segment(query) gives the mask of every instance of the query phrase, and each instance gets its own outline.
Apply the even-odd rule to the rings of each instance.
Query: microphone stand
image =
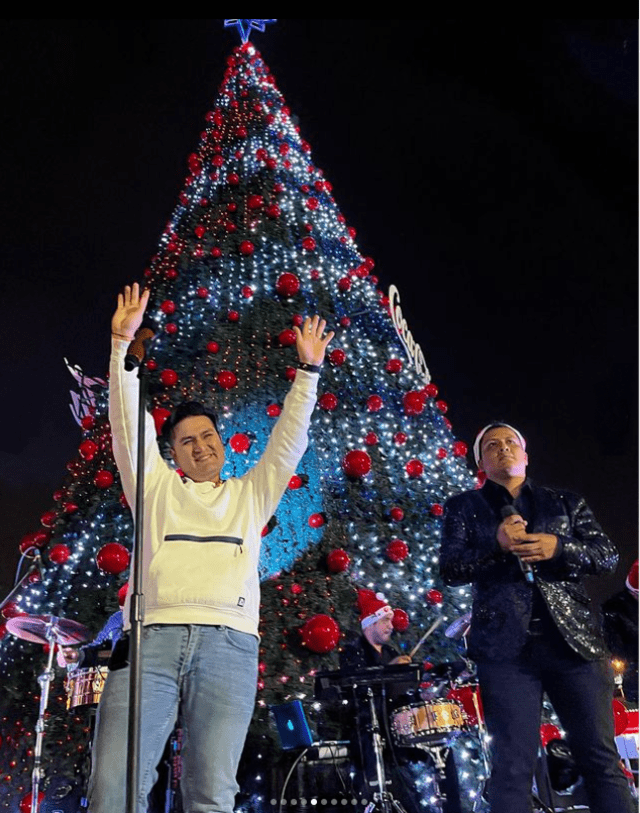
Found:
[[[146,368],[143,362],[146,351],[146,345],[154,336],[153,331],[146,327],[141,327],[129,347],[125,362],[125,369],[131,371],[138,365],[139,392],[138,409],[136,494],[134,518],[134,535],[133,568],[131,581],[133,589],[130,598],[130,620],[131,626],[129,652],[130,675],[129,684],[129,708],[127,742],[127,754],[126,813],[137,813],[138,783],[140,756],[141,700],[141,646],[144,612],[144,596],[142,590],[142,560],[144,517],[144,483],[145,433],[147,382]]]

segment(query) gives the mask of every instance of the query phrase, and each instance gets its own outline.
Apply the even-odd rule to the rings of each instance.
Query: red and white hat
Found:
[[[630,593],[637,599],[639,592],[639,564],[637,559],[631,567],[628,573],[625,584]]]
[[[473,452],[476,464],[478,466],[481,456],[481,445],[482,439],[488,430],[494,428],[504,427],[514,432],[518,439],[523,450],[526,450],[526,441],[522,434],[514,427],[509,424],[501,422],[494,422],[487,425],[478,432],[473,445]]]
[[[357,602],[360,612],[360,621],[362,629],[364,629],[385,617],[393,618],[393,610],[382,594],[376,594],[373,590],[365,589],[359,589]]]

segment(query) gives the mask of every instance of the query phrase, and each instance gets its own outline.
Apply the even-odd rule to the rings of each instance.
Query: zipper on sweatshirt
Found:
[[[236,545],[239,552],[243,554],[243,540],[237,537],[220,535],[205,536],[201,536],[186,534],[169,534],[164,536],[164,541],[187,541],[201,543],[217,542]]]

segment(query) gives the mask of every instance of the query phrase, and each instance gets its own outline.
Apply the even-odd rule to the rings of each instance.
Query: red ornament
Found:
[[[176,306],[174,302],[170,300],[166,300],[161,303],[160,308],[166,315],[172,315],[176,310]]]
[[[301,327],[303,323],[303,318],[301,314],[294,314],[291,318],[291,322],[293,326],[296,326]]]
[[[393,629],[400,632],[405,631],[409,627],[410,621],[408,614],[404,610],[400,609],[395,609],[393,612],[393,616],[392,621]]]
[[[546,747],[551,740],[557,739],[561,739],[561,734],[559,729],[553,723],[543,723],[540,727],[540,737],[543,747]]]
[[[303,481],[301,477],[297,475],[293,475],[290,479],[287,487],[291,490],[296,490],[303,486]]]
[[[408,391],[403,398],[403,403],[405,414],[410,415],[417,415],[423,412],[425,404],[424,396],[419,391]]]
[[[202,299],[206,299],[209,295],[209,289],[203,286],[201,286],[197,288],[196,293],[197,296]]]
[[[338,549],[331,550],[327,556],[327,565],[329,570],[334,573],[345,572],[349,566],[351,562],[350,558],[346,552],[342,549],[338,548]]]
[[[437,400],[439,401],[436,401],[436,406],[443,414],[447,412],[448,410],[448,405],[445,401],[441,400]]]
[[[236,186],[240,183],[240,179],[238,174],[236,173],[229,173],[227,176],[227,181],[229,185]],[[221,163],[220,166],[222,165]]]
[[[438,394],[439,391],[437,386],[432,383],[428,383],[424,388],[425,395],[435,398]]]
[[[32,791],[31,791],[21,799],[19,803],[19,807],[20,813],[31,813],[33,795],[32,797]],[[39,791],[37,800],[36,811],[38,810],[41,804],[45,797],[45,792]]]
[[[300,290],[300,280],[297,275],[289,272],[285,272],[279,276],[276,282],[276,290],[279,295],[289,297],[294,295]]]
[[[396,563],[404,560],[409,555],[409,549],[406,543],[403,540],[395,538],[389,542],[386,548],[386,554],[390,561]]]
[[[153,418],[155,426],[156,434],[160,435],[162,431],[162,428],[165,422],[171,415],[171,411],[163,407],[156,407],[151,410],[151,414]]]
[[[390,509],[390,516],[392,520],[397,521],[401,521],[404,517],[404,513],[403,509],[398,506],[395,506]]]
[[[96,563],[98,567],[102,572],[115,575],[123,572],[129,565],[130,557],[129,550],[119,543],[108,543],[101,547],[96,556]]]
[[[440,504],[436,503],[430,506],[430,513],[434,516],[442,516],[444,512],[444,507]]]
[[[217,246],[216,246],[211,249],[211,256],[215,258],[220,258],[222,255],[222,250]]]
[[[447,451],[444,447],[439,447],[436,453],[436,456],[440,459],[446,459],[447,455]]]
[[[342,462],[342,466],[345,473],[348,477],[357,478],[365,476],[371,470],[371,458],[366,452],[359,450],[352,450],[345,455]]]
[[[63,511],[67,514],[71,514],[78,510],[79,507],[76,503],[69,501],[63,503]]]
[[[315,250],[316,246],[317,246],[316,241],[313,237],[307,236],[302,241],[302,248],[307,251],[311,251]]]
[[[165,386],[174,386],[178,381],[178,375],[174,370],[170,369],[164,369],[160,374],[160,379],[161,383]]]
[[[229,390],[234,388],[237,384],[237,377],[232,371],[224,370],[218,374],[216,379],[220,387],[225,390]]]
[[[286,347],[295,345],[296,341],[296,335],[293,329],[288,328],[282,331],[278,336],[278,340],[281,346]]]
[[[56,544],[50,549],[49,554],[49,559],[53,562],[57,564],[61,564],[65,563],[68,559],[70,555],[70,550],[67,545],[61,544]]]
[[[117,592],[119,606],[123,608],[125,601],[128,591],[129,586],[127,581]]]
[[[248,197],[247,201],[247,205],[250,210],[257,210],[262,208],[264,204],[264,199],[261,195],[257,194],[253,194]]]
[[[346,359],[346,354],[341,348],[336,348],[329,353],[328,358],[329,362],[334,366],[342,366]]]
[[[114,476],[112,472],[107,470],[99,470],[96,474],[94,478],[94,484],[99,488],[104,489],[108,488],[113,484],[114,480]]]
[[[20,611],[18,611],[16,601],[12,600],[5,604],[1,611],[3,618],[9,619],[21,615]]]
[[[443,594],[439,590],[435,589],[430,589],[426,594],[426,599],[428,603],[432,606],[436,606],[441,604],[443,600]]]
[[[396,374],[400,372],[403,368],[403,364],[401,360],[397,358],[391,358],[387,363],[385,368],[387,372]]]
[[[79,452],[82,458],[86,460],[91,461],[94,457],[98,449],[97,445],[93,441],[89,440],[84,440],[79,447]]]
[[[281,413],[281,409],[280,405],[274,403],[267,406],[266,410],[268,417],[278,417]]]
[[[295,379],[296,373],[296,368],[289,366],[288,365],[285,369],[284,374],[285,379],[289,381],[293,381]]]
[[[315,513],[310,515],[308,519],[308,523],[310,527],[315,528],[322,527],[325,523],[325,519],[323,513]]]
[[[254,245],[250,240],[245,240],[240,243],[239,250],[242,255],[249,256],[253,254],[255,249]]]
[[[625,732],[629,724],[629,715],[626,706],[619,699],[615,698],[612,702],[612,707],[614,722],[614,726],[615,736],[619,736]]]
[[[418,459],[412,459],[406,464],[405,468],[408,475],[412,478],[416,478],[422,475],[424,470],[424,466],[422,462]]]
[[[40,521],[43,526],[47,528],[52,528],[54,525],[57,518],[57,514],[55,510],[50,510],[43,513],[40,518]]]
[[[243,286],[242,290],[241,288],[241,293],[244,298],[248,299],[252,297],[254,292],[252,288],[249,286]]]
[[[338,289],[342,292],[348,292],[351,288],[352,284],[350,279],[348,277],[344,277],[339,279],[337,285]]]
[[[327,411],[331,411],[335,410],[338,404],[338,398],[332,393],[324,393],[318,400],[318,404],[323,410]]]
[[[468,447],[466,443],[462,441],[455,441],[453,445],[453,452],[454,456],[461,457],[465,457],[468,451]]]
[[[340,319],[340,324],[341,326],[346,328],[350,326],[351,324],[351,320],[349,317],[345,316]]]
[[[214,341],[209,341],[206,346],[206,350],[211,353],[215,354],[218,353],[220,348],[218,343]]]
[[[275,219],[279,217],[281,213],[281,208],[276,204],[274,203],[269,205],[265,211],[266,215],[270,218]]]
[[[154,371],[156,370],[158,365],[157,364],[153,359],[148,359],[146,362],[146,366],[149,371]]]
[[[367,410],[370,412],[376,412],[380,410],[383,405],[383,399],[378,395],[374,395],[369,396],[367,400]]]
[[[377,434],[373,432],[370,432],[365,436],[364,441],[366,445],[370,446],[378,444],[379,440]]]
[[[90,430],[94,428],[95,424],[95,419],[93,415],[85,415],[81,420],[81,427],[86,430]]]
[[[312,210],[312,211],[317,209],[319,205],[319,203],[318,199],[314,197],[311,197],[306,201],[306,205],[308,209]]]
[[[169,335],[173,335],[177,333],[178,329],[178,328],[177,324],[173,323],[167,323],[164,328],[165,332]]]
[[[240,433],[236,433],[231,437],[229,442],[231,447],[235,452],[240,453],[246,453],[250,447],[251,443],[249,438],[246,434]]]
[[[338,643],[340,636],[340,629],[336,621],[328,615],[320,614],[314,616],[305,623],[301,630],[302,640],[302,644],[312,651],[321,654],[327,653],[335,648]]]

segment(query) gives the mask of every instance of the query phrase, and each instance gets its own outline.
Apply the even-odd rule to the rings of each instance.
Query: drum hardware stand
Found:
[[[373,691],[368,686],[367,697],[371,718],[371,725],[372,741],[376,764],[376,776],[378,791],[374,793],[374,799],[364,808],[364,813],[373,813],[376,809],[383,813],[389,813],[393,810],[397,813],[407,813],[399,801],[395,800],[392,794],[386,790],[386,774],[384,766],[383,752],[384,742],[380,732],[379,720],[376,712]]]

